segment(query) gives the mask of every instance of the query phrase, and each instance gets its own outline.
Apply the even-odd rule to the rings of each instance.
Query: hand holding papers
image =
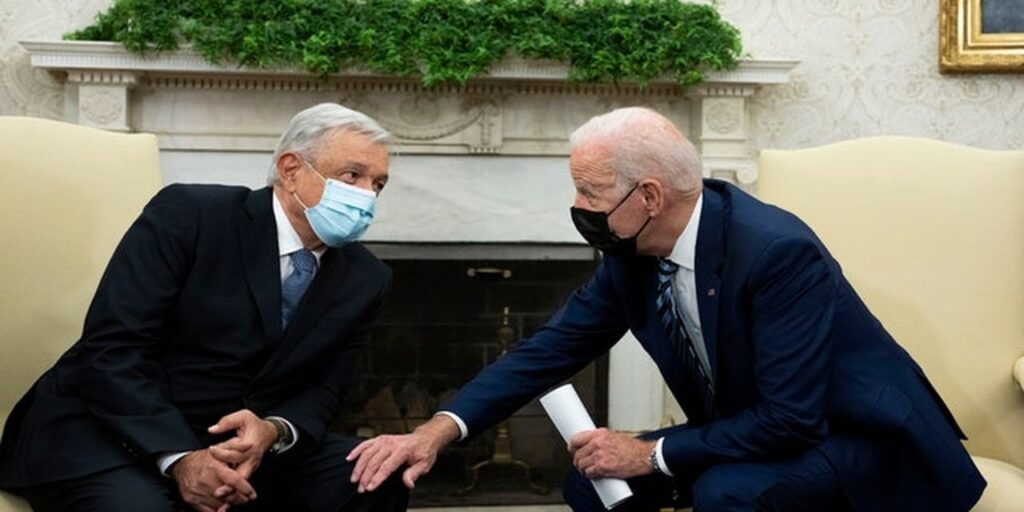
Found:
[[[540,398],[540,402],[564,440],[568,443],[571,437],[582,431],[592,430],[596,428],[589,414],[586,410],[572,385],[567,384],[553,390]],[[592,481],[596,491],[602,502],[607,509],[611,509],[633,495],[626,481],[618,479],[599,479]]]

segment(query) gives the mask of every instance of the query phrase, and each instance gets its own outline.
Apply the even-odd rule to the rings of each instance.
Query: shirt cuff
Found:
[[[270,416],[264,419],[275,419],[281,421],[287,426],[291,433],[291,442],[281,445],[276,451],[277,454],[283,453],[295,446],[299,438],[299,434],[297,430],[291,422],[284,418],[279,416]]]
[[[655,453],[659,467],[664,474],[670,477],[674,477],[674,476],[668,466],[663,455],[663,448],[664,437],[658,439],[655,448]]]
[[[158,457],[157,462],[158,467],[161,474],[168,477],[172,476],[168,472],[169,468],[176,462],[191,452],[183,452],[171,453]]]
[[[447,411],[438,411],[435,416],[441,415],[446,416],[452,419],[456,424],[460,431],[460,436],[458,441],[462,441],[468,437],[468,429],[465,423],[459,416],[454,413]]]

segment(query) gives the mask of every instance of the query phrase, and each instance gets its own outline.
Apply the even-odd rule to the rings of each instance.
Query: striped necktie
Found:
[[[313,253],[306,249],[301,249],[290,254],[293,270],[291,274],[282,282],[281,290],[282,294],[281,311],[282,327],[286,329],[298,307],[305,292],[315,276],[317,266],[317,262]]]
[[[674,291],[674,278],[679,266],[667,259],[661,258],[658,264],[658,295],[656,301],[657,312],[669,340],[682,361],[685,386],[692,394],[700,413],[704,415],[703,421],[713,418],[714,387],[707,370],[698,358],[693,342],[686,331],[676,303]],[[696,411],[686,410],[687,415],[692,419],[697,419]]]

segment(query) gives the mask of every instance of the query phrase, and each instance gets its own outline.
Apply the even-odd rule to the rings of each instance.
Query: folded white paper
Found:
[[[564,440],[568,443],[571,437],[580,432],[595,429],[595,425],[574,388],[571,384],[566,384],[555,389],[540,398],[540,402]],[[631,490],[624,480],[608,478],[592,480],[595,489],[606,509],[611,509],[632,496]]]

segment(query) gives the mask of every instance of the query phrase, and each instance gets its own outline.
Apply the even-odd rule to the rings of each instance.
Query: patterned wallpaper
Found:
[[[859,136],[883,134],[917,135],[995,149],[1024,147],[1024,75],[939,75],[937,64],[938,0],[719,0],[723,15],[741,28],[749,55],[755,58],[795,58],[803,63],[794,71],[792,84],[762,90],[751,104],[755,147],[795,148],[812,146]],[[17,40],[57,38],[65,31],[86,25],[111,0],[0,0],[0,113],[62,118],[63,102],[61,86],[46,73],[30,69],[26,52],[17,44]]]

